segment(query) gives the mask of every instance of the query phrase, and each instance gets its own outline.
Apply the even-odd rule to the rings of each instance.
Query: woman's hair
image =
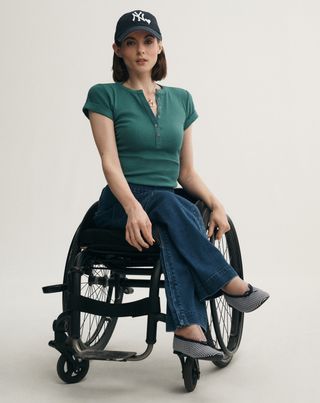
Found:
[[[125,64],[122,58],[118,57],[114,51],[112,68],[113,72],[113,80],[116,82],[122,82],[128,80],[129,74]],[[163,46],[161,52],[158,56],[156,64],[153,67],[151,71],[151,76],[152,80],[161,80],[166,77],[167,73],[167,66],[165,54]],[[116,45],[121,48],[121,42],[115,41]],[[155,39],[159,42],[158,38]]]

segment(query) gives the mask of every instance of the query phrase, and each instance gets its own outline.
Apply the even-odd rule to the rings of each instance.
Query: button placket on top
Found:
[[[143,99],[143,103],[147,111],[147,112],[151,118],[153,125],[155,129],[155,142],[156,148],[160,148],[161,146],[161,140],[160,129],[159,120],[161,105],[161,98],[160,94],[161,90],[156,90],[155,95],[157,106],[157,115],[154,114],[143,92],[139,93]]]

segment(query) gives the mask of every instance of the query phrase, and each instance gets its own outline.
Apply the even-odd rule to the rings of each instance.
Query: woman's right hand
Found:
[[[149,248],[149,243],[152,247],[155,241],[152,234],[152,224],[147,214],[139,202],[127,212],[128,218],[126,226],[126,239],[128,243],[135,247],[140,251],[142,251],[142,247]]]

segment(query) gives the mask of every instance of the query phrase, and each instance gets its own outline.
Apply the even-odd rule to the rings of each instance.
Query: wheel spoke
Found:
[[[104,267],[98,267],[99,265],[92,265],[85,269],[85,274],[82,275],[81,281],[80,292],[82,296],[98,301],[110,303],[115,303],[114,295],[116,288],[113,284],[109,286],[109,281],[112,274],[111,270],[106,268],[106,266],[102,265]],[[93,348],[93,346],[100,345],[104,348],[102,337],[103,339],[110,338],[111,335],[107,328],[116,322],[111,318],[84,312],[80,312],[80,336],[83,343],[87,346]],[[123,290],[119,290],[118,292],[120,296],[120,301],[122,301]]]

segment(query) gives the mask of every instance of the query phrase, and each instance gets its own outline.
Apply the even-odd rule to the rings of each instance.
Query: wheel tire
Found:
[[[214,365],[220,368],[223,368],[227,366],[231,361],[233,357],[233,355],[228,355],[230,356],[225,356],[222,358],[214,358],[212,361]]]
[[[85,273],[81,277],[81,295],[105,302],[122,303],[124,292],[122,288],[118,286],[108,286],[108,281],[105,281],[106,285],[98,284],[93,284],[97,280],[108,280],[109,278],[119,276],[107,268],[93,268],[94,262],[90,261],[86,265]],[[80,338],[83,345],[86,349],[103,350],[109,342],[115,328],[118,318],[116,317],[107,317],[81,312],[80,323]],[[73,266],[76,256],[81,250],[78,243],[78,239],[80,230],[79,226],[72,240],[66,261],[64,274],[63,283],[68,285],[70,282],[70,278],[69,274]],[[70,293],[67,287],[62,296],[63,311],[68,310],[68,302],[70,297]],[[95,281],[91,280],[93,276]]]
[[[206,301],[207,306],[208,320],[209,326],[207,338],[211,341],[213,346],[224,353],[223,359],[216,359],[212,360],[213,364],[220,368],[226,367],[231,362],[233,355],[239,347],[242,335],[244,319],[244,314],[229,306],[226,301],[223,294],[220,296]],[[216,228],[212,236],[209,241],[219,250],[226,260],[235,270],[242,279],[243,277],[243,271],[241,255],[239,243],[236,231],[233,222],[227,214],[227,218],[230,226],[230,230],[224,234],[219,241],[215,239],[217,230]],[[208,227],[210,213],[210,209],[204,207],[202,211],[202,215],[206,229]]]
[[[197,361],[198,360],[191,357],[186,357],[186,359],[183,365],[183,376],[185,388],[188,392],[190,392],[194,390],[197,384],[197,382],[200,376],[199,366]]]
[[[57,373],[61,380],[68,384],[80,382],[86,375],[89,369],[89,360],[82,360],[77,358],[73,355],[72,357],[73,363],[71,364],[64,355],[61,355],[57,362]]]

